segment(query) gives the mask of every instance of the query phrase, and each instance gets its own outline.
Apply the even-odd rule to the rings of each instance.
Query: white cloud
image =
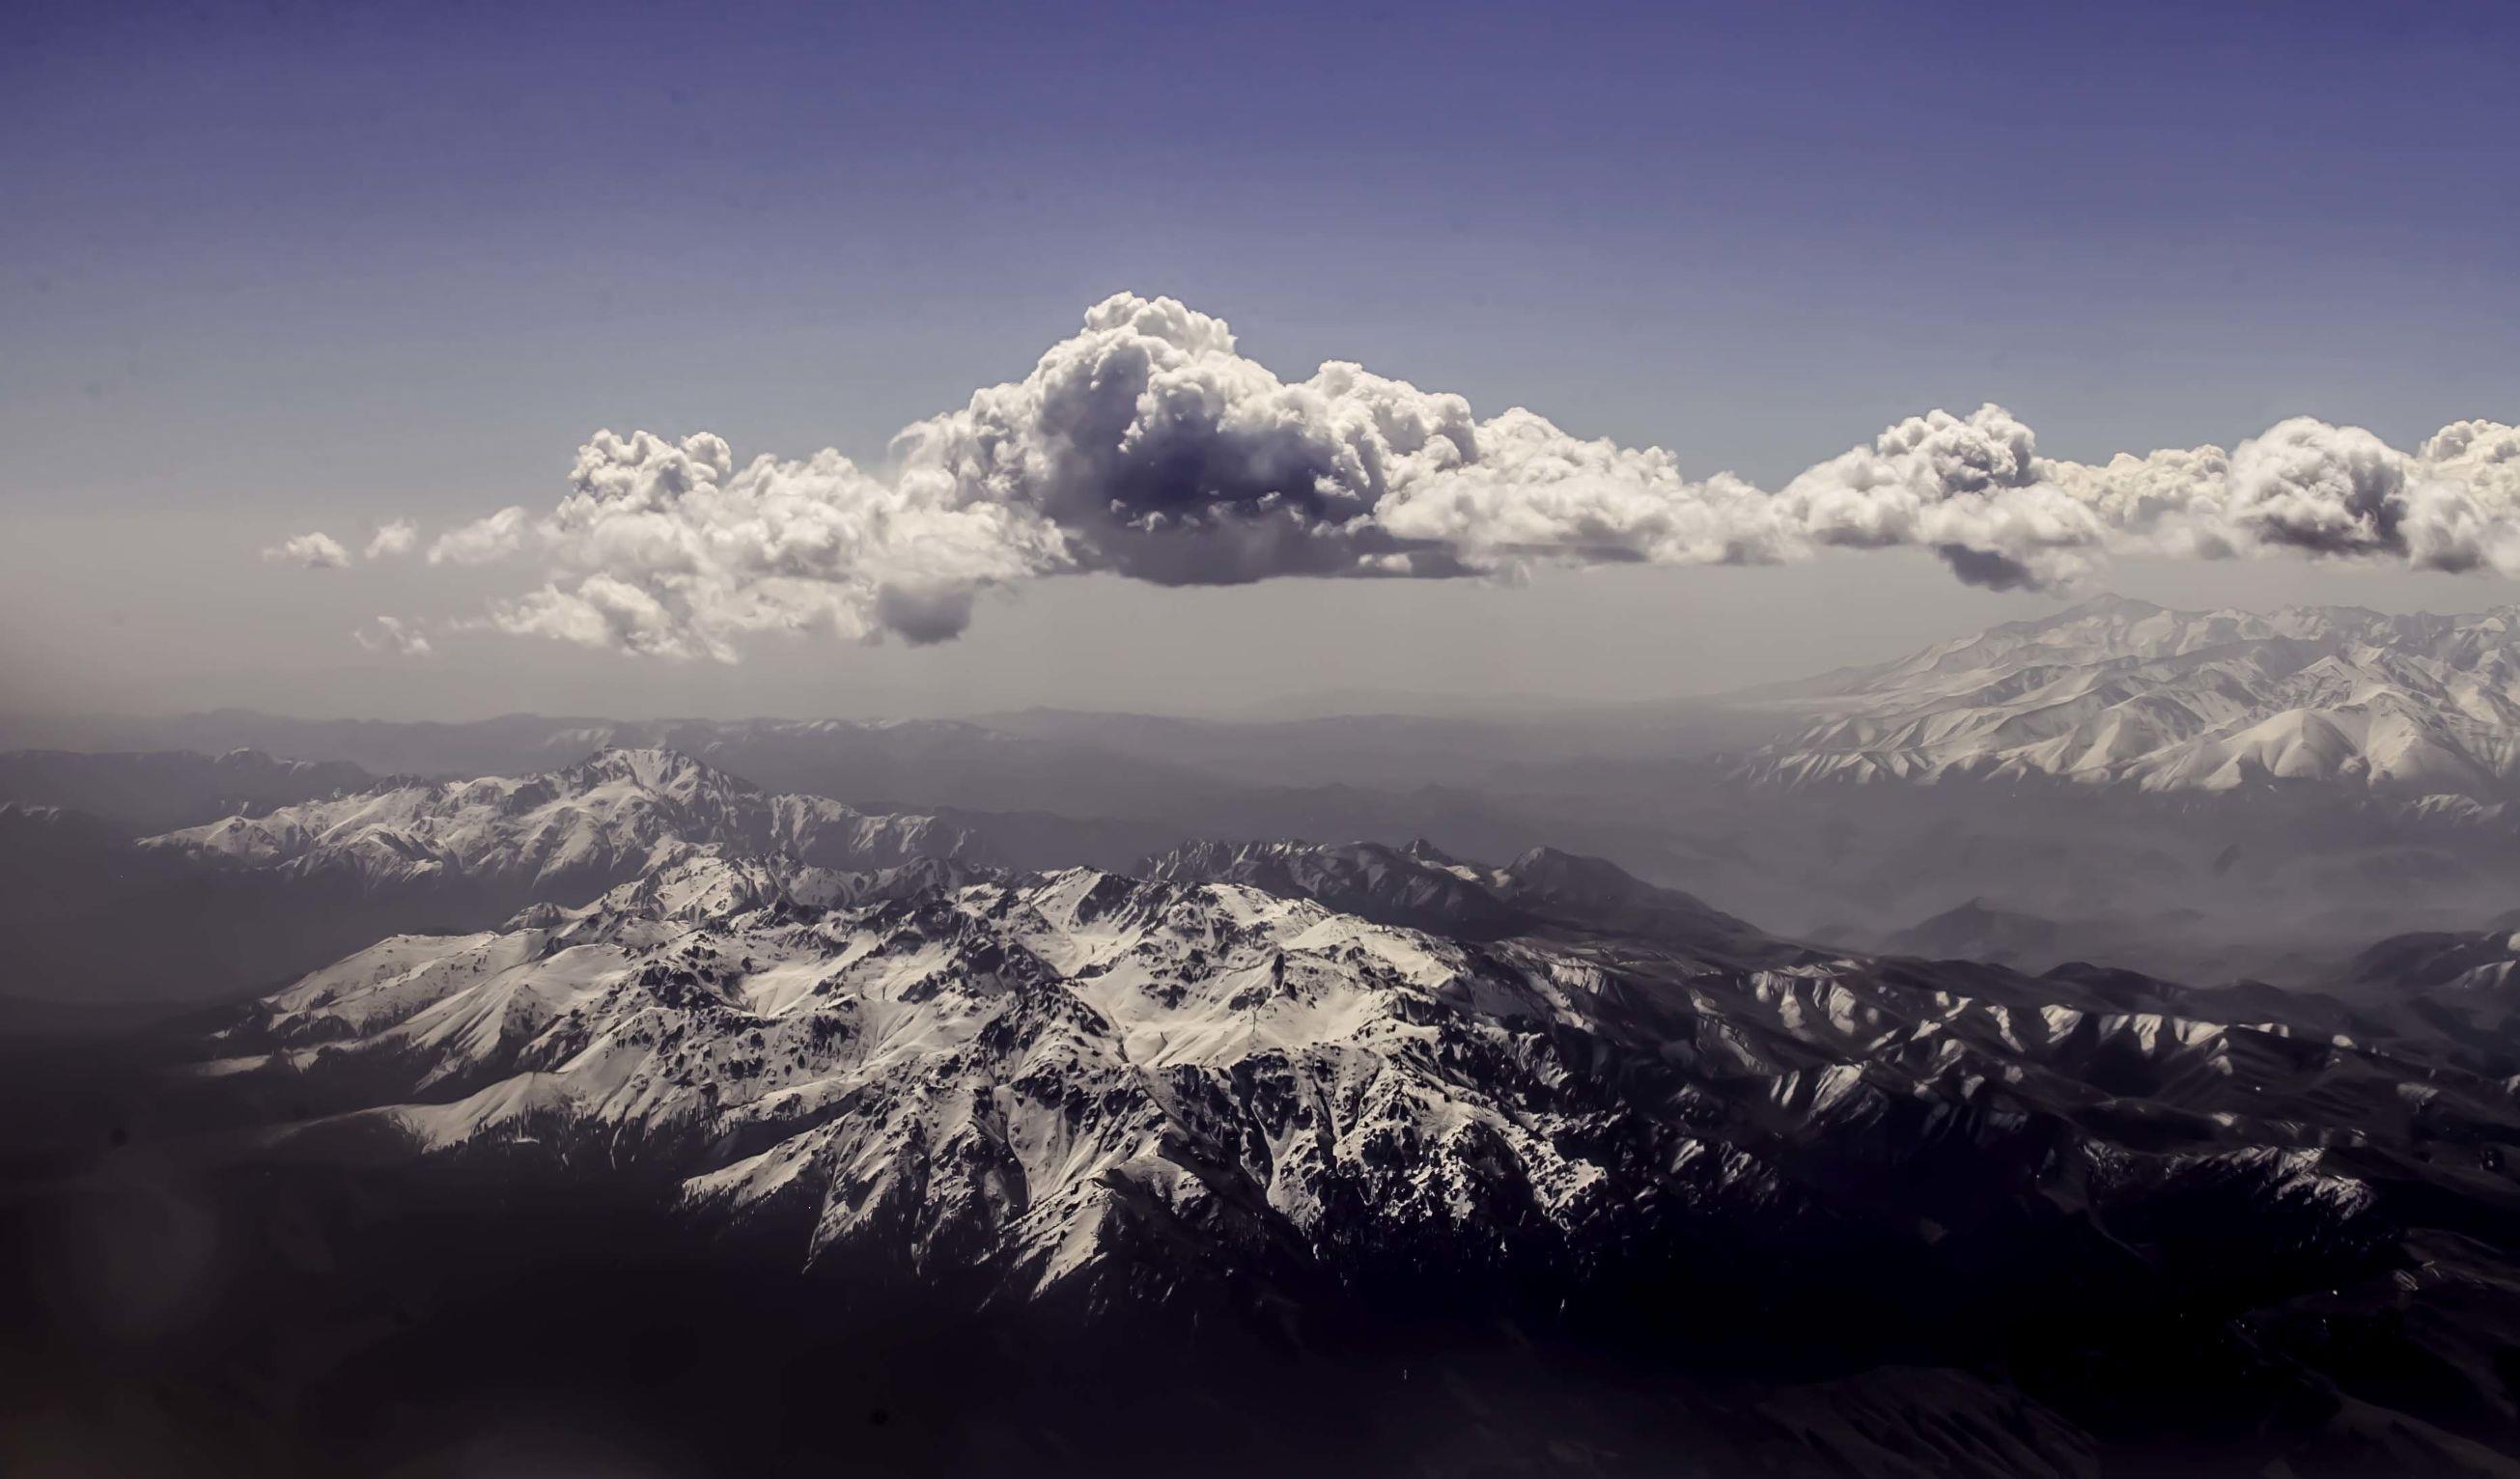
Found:
[[[1800,539],[1814,544],[1865,548],[1922,547],[1936,551],[1964,582],[2001,588],[2068,586],[2091,570],[2107,537],[2107,525],[2092,505],[2057,488],[2037,459],[2032,430],[1992,403],[1963,418],[1939,410],[1889,427],[1869,449],[1856,449],[1807,471],[1777,495],[1772,512]]]
[[[599,571],[580,580],[570,591],[552,583],[519,599],[495,605],[490,617],[494,627],[512,634],[549,637],[592,647],[608,647],[635,653],[683,657],[705,655],[727,661],[736,660],[734,649],[677,620],[665,605],[639,585]]]
[[[1290,575],[1372,577],[1512,576],[1537,563],[1757,563],[1796,560],[1827,547],[1931,550],[1963,581],[2002,588],[2071,586],[2122,552],[2200,560],[2288,554],[2395,561],[2429,568],[2520,570],[2520,434],[2498,423],[2459,423],[2408,455],[2359,429],[2292,420],[2237,445],[2123,456],[2095,467],[2042,458],[2032,430],[2000,407],[1918,416],[1768,492],[1725,472],[1692,479],[1670,452],[1579,438],[1520,407],[1481,421],[1465,401],[1333,361],[1293,383],[1238,353],[1228,326],[1173,300],[1119,294],[1098,305],[1025,376],[901,431],[883,469],[862,468],[837,452],[740,463],[721,437],[599,433],[580,450],[569,494],[544,518],[513,507],[443,536],[428,551],[430,562],[484,563],[539,547],[555,566],[542,588],[493,606],[489,621],[504,630],[655,655],[735,660],[747,635],[785,630],[935,643],[960,634],[981,589],[1048,576],[1101,571],[1162,584],[1231,584]]]
[[[321,532],[310,532],[289,537],[279,544],[261,551],[265,560],[296,564],[309,569],[335,569],[346,567],[349,561],[347,551],[336,540]]]
[[[371,651],[389,652],[408,657],[426,657],[433,654],[432,645],[418,624],[388,615],[379,615],[369,626],[355,629],[351,635],[361,647]]]
[[[415,547],[418,535],[417,525],[409,519],[393,519],[381,524],[365,548],[365,558],[371,560],[406,555]]]
[[[2296,417],[2225,452],[2217,447],[2119,457],[2102,467],[2043,463],[2047,475],[2103,515],[2115,549],[2179,558],[2223,558],[2289,554],[2381,561],[2421,569],[2520,574],[2520,430],[2477,420],[2447,426],[2412,454],[2394,449],[2368,430]]]
[[[430,564],[451,563],[471,565],[491,563],[513,557],[522,549],[530,532],[529,515],[521,507],[510,507],[446,533],[430,545],[426,558]]]

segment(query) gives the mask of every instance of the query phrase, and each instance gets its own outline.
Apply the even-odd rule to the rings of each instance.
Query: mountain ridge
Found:
[[[2357,606],[2182,611],[2110,596],[2036,620],[2005,623],[1894,660],[1742,695],[1746,702],[1812,714],[1802,732],[1760,748],[1740,771],[1748,782],[1776,785],[1979,781],[2207,791],[2294,783],[2397,795],[2506,800],[2520,784],[2520,606],[2460,615],[2391,615]]]
[[[145,847],[241,868],[356,876],[374,886],[420,883],[438,877],[523,884],[549,897],[577,881],[596,886],[641,873],[678,848],[723,846],[753,853],[787,852],[807,863],[891,864],[919,856],[978,856],[987,846],[976,834],[920,814],[866,814],[827,797],[778,794],[670,749],[604,749],[558,771],[516,778],[485,777],[464,782],[408,781],[144,838]]]

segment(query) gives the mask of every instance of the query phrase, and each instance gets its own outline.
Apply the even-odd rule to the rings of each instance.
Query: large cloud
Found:
[[[2359,429],[2292,420],[2235,447],[2156,452],[2090,466],[2041,458],[2032,430],[1999,407],[1916,417],[1768,492],[1727,473],[1692,480],[1668,451],[1582,439],[1520,408],[1481,421],[1466,402],[1335,361],[1291,383],[1238,352],[1227,325],[1173,300],[1121,294],[1101,303],[1022,380],[979,390],[965,407],[906,427],[880,470],[827,451],[799,461],[738,460],[720,437],[599,433],[580,450],[568,497],[541,517],[511,508],[444,535],[428,551],[430,562],[481,563],[538,551],[552,566],[541,588],[492,606],[490,622],[509,631],[659,655],[735,658],[746,634],[786,630],[936,643],[963,631],[979,591],[1045,576],[1101,571],[1169,585],[1239,583],[1288,575],[1398,578],[1513,574],[1540,563],[1758,563],[1801,559],[1823,547],[1928,549],[1965,582],[2000,588],[2057,588],[2078,582],[2119,551],[2197,560],[2279,554],[2381,560],[2434,569],[2520,569],[2520,435],[2498,423],[2460,423],[2407,454]]]

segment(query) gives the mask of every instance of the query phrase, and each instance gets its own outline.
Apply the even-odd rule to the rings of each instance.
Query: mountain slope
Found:
[[[2506,796],[2520,778],[2520,607],[2460,616],[2390,615],[2354,607],[2287,607],[2271,613],[2181,611],[2106,597],[2039,621],[2009,623],[1884,664],[1749,695],[1755,702],[1818,715],[1800,734],[1760,750],[1748,774],[1768,783],[2048,779],[2158,790],[2221,791],[2282,781],[2415,795]]]

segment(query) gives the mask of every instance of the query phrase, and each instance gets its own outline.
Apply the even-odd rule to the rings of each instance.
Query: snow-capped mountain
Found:
[[[1778,783],[2043,779],[2161,790],[2228,790],[2279,781],[2419,794],[2499,798],[2520,780],[2520,606],[2457,616],[2390,615],[2356,607],[2287,607],[2272,612],[2182,612],[2121,598],[2101,598],[2042,620],[2006,623],[1878,667],[1846,671],[1756,695],[1758,702],[1816,714],[1807,729],[1759,752],[1748,769],[1755,779]]]
[[[1263,1264],[1290,1232],[1360,1237],[1366,1223],[1450,1225],[1484,1209],[1546,1237],[1621,1209],[1595,1205],[1597,1176],[1531,1121],[1560,1098],[1515,1063],[1520,1039],[1496,1019],[1516,1008],[1539,1016],[1560,986],[1503,959],[1237,886],[1156,884],[1086,871],[938,886],[827,911],[799,897],[831,897],[836,880],[803,870],[769,899],[708,858],[522,931],[382,944],[274,998],[261,1024],[305,1074],[329,1066],[298,1044],[337,1042],[319,1053],[410,1063],[413,1089],[464,1095],[358,1115],[435,1150],[529,1137],[560,1144],[609,1142],[612,1154],[692,1158],[682,1195],[725,1219],[793,1221],[813,1256],[881,1249],[936,1273],[986,1266],[1006,1286],[1036,1291],[1087,1272],[1175,1282],[1205,1265]],[[1181,1258],[1133,1268],[1125,1255],[1167,1245]]]
[[[1022,734],[968,721],[841,719],[636,720],[521,714],[455,724],[299,720],[237,710],[67,730],[63,737],[118,748],[174,748],[212,752],[244,745],[270,752],[352,763],[373,773],[441,780],[552,772],[599,749],[672,749],[753,781],[769,790],[832,795],[871,809],[1058,810],[1069,815],[1133,815],[1154,804],[1213,792],[1221,780],[1160,756],[1129,753],[1053,733]]]
[[[857,868],[883,867],[922,857],[978,857],[985,849],[972,833],[926,816],[866,814],[824,797],[771,793],[676,751],[604,750],[574,765],[548,774],[449,783],[406,782],[146,838],[144,846],[238,867],[357,878],[380,888],[446,880],[528,887],[538,899],[576,899],[694,848],[721,848],[738,855],[787,854],[803,863]]]
[[[806,1262],[878,1260],[1007,1297],[1169,1298],[1192,1286],[1515,1272],[1566,1296],[1696,1249],[1770,1244],[1819,1258],[1808,1279],[1960,1277],[1935,1265],[1936,1229],[2076,1208],[2140,1242],[2161,1208],[2201,1196],[2276,1260],[2306,1260],[2335,1282],[2400,1226],[2381,1214],[2399,1163],[2342,1149],[2414,1136],[2520,1137],[2508,1088],[2429,1024],[2250,988],[2201,992],[2122,972],[1882,963],[1773,945],[1764,964],[1735,964],[1648,937],[1562,927],[1493,937],[1497,871],[1463,868],[1468,894],[1412,901],[1430,923],[1456,902],[1471,910],[1467,938],[1380,922],[1245,883],[1137,878],[1089,870],[1005,874],[935,860],[855,872],[692,852],[580,909],[540,906],[496,931],[390,938],[298,981],[226,1033],[218,1077],[280,1075],[343,1111],[277,1133],[290,1146],[409,1156],[525,1156],[657,1175],[688,1217],[790,1243]],[[1354,863],[1279,847],[1266,865],[1314,880]],[[2458,1193],[2512,1204],[2520,1191],[2498,1175]],[[2060,1233],[2057,1257],[2116,1258]]]

